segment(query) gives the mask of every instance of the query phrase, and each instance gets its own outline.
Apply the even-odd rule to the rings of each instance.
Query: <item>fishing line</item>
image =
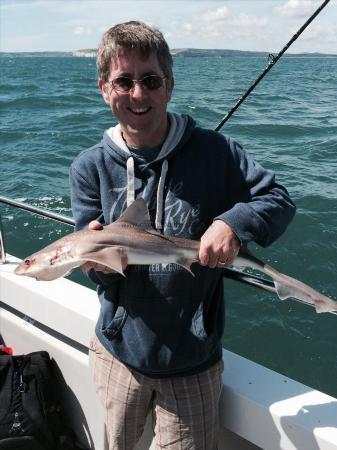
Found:
[[[271,69],[282,56],[285,52],[302,33],[307,27],[325,7],[331,0],[325,0],[321,5],[304,24],[293,36],[289,41],[277,55],[269,54],[268,59],[268,65],[257,78],[241,97],[235,105],[228,112],[215,129],[215,131],[219,131],[226,122],[230,118],[243,102],[250,94],[258,84]]]

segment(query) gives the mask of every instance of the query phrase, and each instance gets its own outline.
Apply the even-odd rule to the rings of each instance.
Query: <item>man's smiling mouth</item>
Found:
[[[128,110],[134,114],[138,115],[142,115],[145,114],[150,111],[151,107],[147,107],[145,108],[128,108]]]

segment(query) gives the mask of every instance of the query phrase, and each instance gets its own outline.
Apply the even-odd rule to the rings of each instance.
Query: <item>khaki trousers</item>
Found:
[[[131,370],[111,355],[102,345],[95,336],[91,342],[91,349],[95,354],[94,377],[97,393],[104,407],[109,450],[132,450],[142,435],[148,413],[152,410],[156,449],[185,450],[215,450],[217,446],[217,441],[219,426],[219,402],[222,385],[223,362],[221,361],[203,373],[184,377],[160,378],[153,379]]]

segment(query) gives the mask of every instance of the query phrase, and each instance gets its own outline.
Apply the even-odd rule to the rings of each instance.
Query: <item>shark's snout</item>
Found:
[[[20,264],[15,268],[14,273],[17,275],[25,275],[27,269],[22,263]]]
[[[29,273],[32,269],[35,263],[35,258],[26,258],[19,264],[18,265],[14,271],[15,274],[18,275],[28,275]]]

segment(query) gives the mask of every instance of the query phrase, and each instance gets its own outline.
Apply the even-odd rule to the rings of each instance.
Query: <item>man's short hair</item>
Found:
[[[167,43],[163,35],[159,30],[139,21],[129,21],[129,22],[118,24],[106,31],[103,36],[98,51],[96,64],[99,78],[106,82],[108,81],[112,59],[116,58],[120,50],[136,50],[142,58],[147,59],[153,51],[157,56],[159,64],[165,76],[170,79],[174,76],[172,70],[173,62],[172,57]]]

